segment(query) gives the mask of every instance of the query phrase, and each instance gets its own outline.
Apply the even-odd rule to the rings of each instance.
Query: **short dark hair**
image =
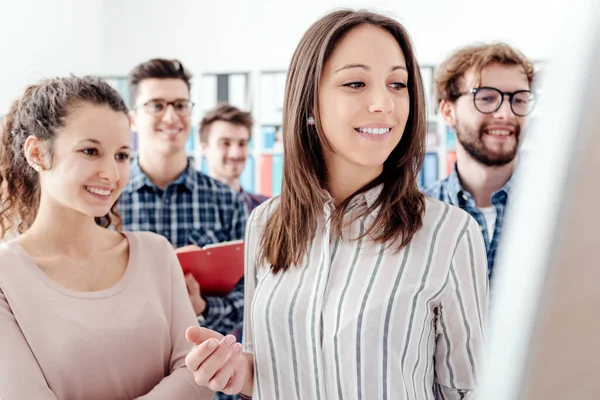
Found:
[[[209,135],[210,128],[213,123],[219,121],[223,121],[231,123],[235,125],[240,125],[246,127],[249,132],[249,138],[251,137],[252,131],[253,121],[251,113],[243,111],[236,107],[226,103],[221,103],[207,113],[201,121],[199,126],[200,142],[207,143]]]
[[[168,59],[154,58],[138,65],[130,71],[128,78],[130,107],[133,109],[138,96],[138,88],[140,83],[146,79],[180,79],[185,82],[189,91],[191,87],[190,81],[192,77],[191,73],[186,69],[180,61],[173,59]]]

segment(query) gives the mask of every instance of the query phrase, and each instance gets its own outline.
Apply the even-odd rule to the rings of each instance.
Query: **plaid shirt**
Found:
[[[129,231],[151,231],[165,236],[175,248],[193,244],[203,247],[208,244],[240,239],[244,238],[248,209],[244,198],[229,187],[195,170],[190,161],[186,170],[173,182],[168,185],[164,190],[153,184],[140,167],[137,159],[133,159],[131,165],[131,175],[129,183],[124,189],[119,200],[119,210],[123,224],[123,229]],[[226,335],[243,322],[244,284],[242,279],[226,297],[214,297],[206,296],[207,308],[204,326]]]
[[[477,207],[472,195],[464,189],[460,183],[457,169],[455,164],[453,171],[448,177],[438,182],[427,188],[423,189],[423,193],[431,197],[461,208],[469,213],[480,225],[487,251],[488,271],[490,282],[492,277],[495,257],[500,237],[510,190],[512,178],[498,191],[492,194],[491,201],[496,210],[496,220],[494,232],[490,243],[484,216]]]
[[[269,197],[262,195],[258,194],[254,194],[247,192],[242,189],[240,192],[244,197],[248,206],[249,212],[251,214],[252,210],[265,201],[269,199]]]

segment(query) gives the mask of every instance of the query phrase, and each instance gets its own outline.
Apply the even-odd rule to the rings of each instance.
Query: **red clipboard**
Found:
[[[228,294],[242,278],[244,274],[244,244],[243,240],[238,240],[208,245],[199,249],[181,250],[176,253],[184,273],[191,272],[200,285],[202,295],[223,296]]]

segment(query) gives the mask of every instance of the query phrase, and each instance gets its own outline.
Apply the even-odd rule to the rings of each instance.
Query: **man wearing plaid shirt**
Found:
[[[244,238],[248,210],[244,198],[228,186],[204,175],[195,169],[186,154],[186,143],[189,137],[191,124],[190,75],[177,60],[154,59],[137,66],[130,72],[129,83],[132,127],[138,134],[138,156],[132,159],[130,181],[123,191],[119,201],[119,209],[125,230],[142,231],[151,231],[165,236],[176,249],[185,246],[199,246]],[[222,297],[199,296],[201,288],[189,274],[186,278],[192,304],[203,326],[227,334],[242,324],[244,285],[243,278],[229,295]]]
[[[480,224],[487,250],[489,277],[492,277],[494,262],[504,219],[506,207],[510,197],[510,189],[517,160],[520,139],[526,116],[534,110],[536,95],[531,90],[534,73],[533,64],[520,52],[503,43],[470,46],[457,50],[437,69],[435,81],[436,95],[440,112],[446,124],[455,131],[457,141],[456,160],[453,170],[447,178],[424,190],[424,194],[464,209]]]

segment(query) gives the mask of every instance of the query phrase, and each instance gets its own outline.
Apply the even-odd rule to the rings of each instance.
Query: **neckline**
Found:
[[[14,239],[6,243],[9,246],[26,260],[25,265],[29,272],[42,282],[54,290],[67,296],[82,299],[101,299],[114,296],[125,290],[132,283],[136,270],[137,263],[132,261],[137,257],[139,249],[135,236],[128,232],[120,232],[126,239],[128,243],[129,252],[127,264],[125,271],[119,280],[113,285],[107,288],[96,291],[80,291],[68,288],[58,283],[45,274],[35,261],[19,243]]]

